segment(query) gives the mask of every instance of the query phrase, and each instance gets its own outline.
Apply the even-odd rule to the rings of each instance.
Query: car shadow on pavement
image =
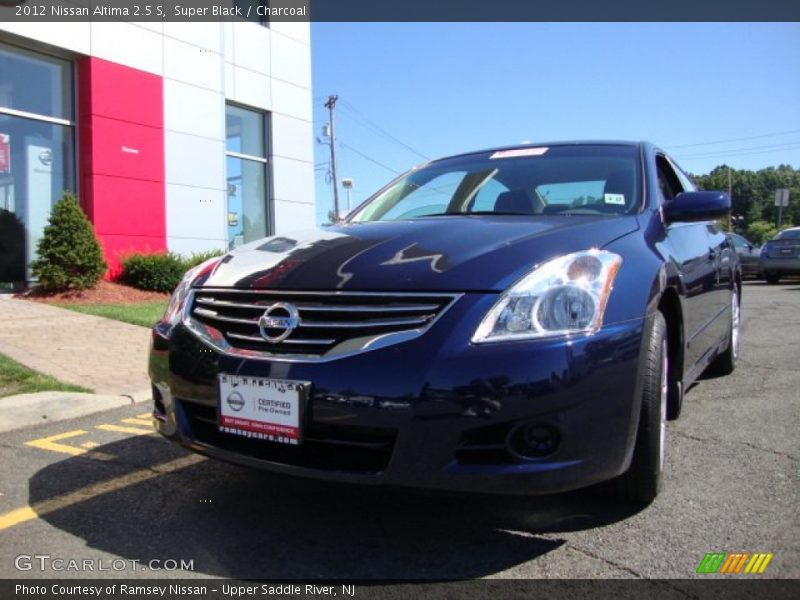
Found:
[[[29,505],[50,508],[40,511],[40,519],[84,541],[89,548],[146,565],[150,560],[191,560],[197,575],[267,579],[469,579],[499,573],[549,553],[564,543],[557,533],[600,527],[629,517],[638,511],[616,505],[591,490],[548,497],[521,497],[423,494],[393,489],[324,483],[274,475],[204,459],[183,468],[155,475],[173,461],[187,457],[186,451],[149,434],[97,447],[94,452],[115,456],[115,460],[100,460],[82,455],[51,464],[37,472],[29,482]],[[52,510],[65,497],[80,500]]]

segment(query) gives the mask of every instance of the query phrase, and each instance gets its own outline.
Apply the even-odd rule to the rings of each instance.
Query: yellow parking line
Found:
[[[58,441],[87,434],[88,432],[84,430],[75,430],[64,433],[26,442],[26,445],[49,451],[64,453],[77,456],[78,455],[85,454],[88,450],[77,447],[57,443]]]
[[[145,419],[151,419],[152,417],[152,413],[150,412],[146,412],[148,413],[143,413],[139,415],[136,415],[136,418]]]
[[[138,435],[146,435],[155,433],[154,429],[146,429],[131,427],[108,424],[101,424],[103,425],[98,425],[94,428],[105,431],[131,434]]]
[[[0,530],[6,529],[20,523],[37,518],[37,513],[29,506],[25,506],[0,515]]]
[[[149,468],[141,469],[112,479],[87,486],[69,493],[0,514],[0,531],[21,523],[36,519],[102,495],[117,491],[193,465],[204,460],[202,456],[192,454],[161,464],[154,465]]]
[[[75,430],[56,435],[25,442],[26,445],[44,450],[76,456],[82,455],[94,459],[106,461],[113,460],[115,456],[102,452],[96,451],[92,449],[98,445],[93,442],[86,442],[79,447],[58,443],[62,440],[76,437],[89,433],[83,430]]]
[[[126,418],[119,421],[123,423],[131,424],[147,428],[148,427],[152,427],[153,422],[152,418],[146,420],[137,418]]]

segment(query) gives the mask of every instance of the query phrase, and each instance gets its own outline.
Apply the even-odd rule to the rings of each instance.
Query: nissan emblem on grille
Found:
[[[278,343],[286,339],[299,324],[299,317],[297,309],[293,304],[281,302],[268,307],[260,318],[258,324],[260,333],[264,340],[270,343]],[[274,330],[283,330],[276,334]]]

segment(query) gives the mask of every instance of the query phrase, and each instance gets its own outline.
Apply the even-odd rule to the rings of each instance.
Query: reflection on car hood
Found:
[[[227,255],[206,281],[202,282],[203,287],[231,287],[257,289],[393,291],[502,291],[535,265],[558,255],[602,246],[639,228],[635,216],[613,218],[581,216],[448,216],[402,221],[344,224],[260,240],[241,247]]]

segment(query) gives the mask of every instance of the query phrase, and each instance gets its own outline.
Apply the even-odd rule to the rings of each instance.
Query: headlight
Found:
[[[546,337],[578,333],[590,333],[597,330],[602,325],[603,315],[613,282],[622,261],[620,255],[600,250],[590,250],[559,257],[541,265],[517,282],[503,294],[484,318],[472,338],[472,343],[480,343]]]
[[[183,311],[185,302],[194,281],[204,274],[210,273],[220,261],[222,257],[214,257],[187,271],[174,291],[164,314],[161,320],[173,326],[179,322]]]

